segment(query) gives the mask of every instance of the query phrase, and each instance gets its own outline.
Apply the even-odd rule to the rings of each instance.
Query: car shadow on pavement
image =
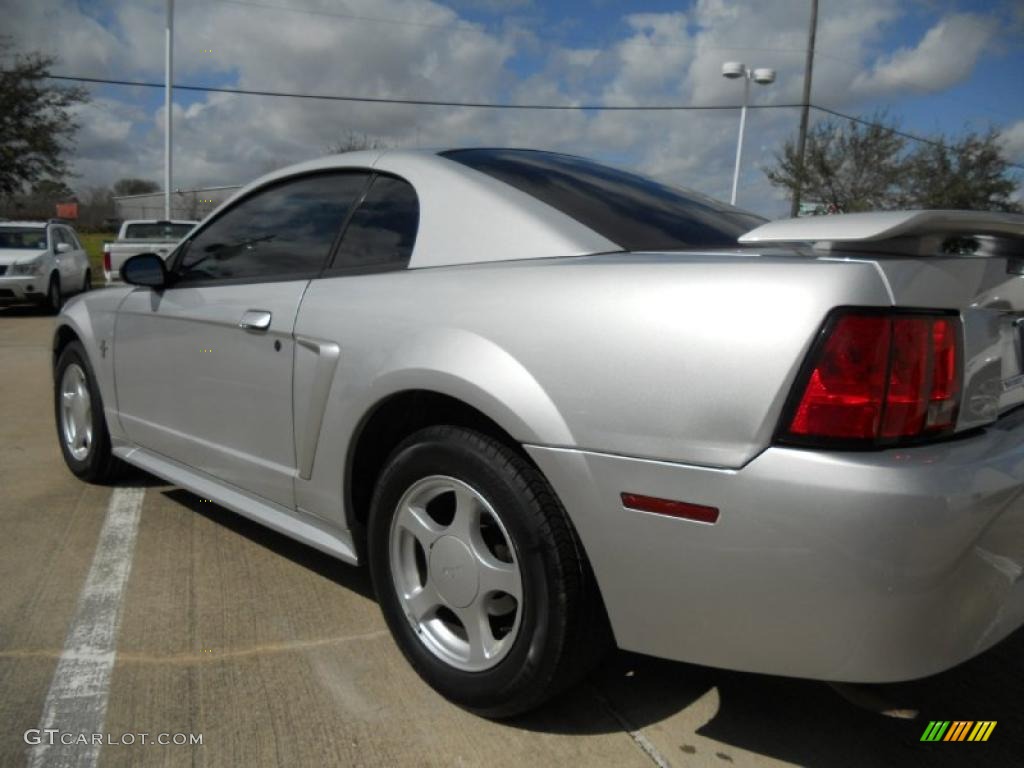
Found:
[[[679,765],[701,760],[723,765],[742,760],[731,749],[807,766],[952,766],[956,765],[1019,766],[1024,752],[1024,718],[1019,701],[1024,674],[1024,629],[977,658],[943,674],[913,682],[866,688],[894,706],[919,711],[915,719],[894,719],[854,705],[825,682],[728,671],[665,660],[614,650],[587,680],[536,711],[504,722],[509,727],[540,733],[579,735],[642,731],[670,764]],[[349,565],[217,506],[203,503],[195,494],[172,487],[162,494],[186,508],[368,599],[375,599],[367,570]],[[994,720],[998,723],[988,743],[921,743],[920,738],[930,720]]]
[[[175,488],[162,492],[166,497],[186,507],[193,512],[210,520],[289,560],[371,600],[375,599],[367,569],[352,566],[302,543],[289,538],[243,516],[232,512],[218,505],[205,503],[195,494],[179,488]]]
[[[571,713],[587,695],[595,697],[625,730],[655,729],[665,759],[683,764],[709,748],[695,745],[686,735],[692,732],[715,742],[714,754],[723,764],[733,761],[729,747],[801,765],[814,766],[945,765],[1020,766],[1024,761],[1024,716],[1020,703],[1021,684],[1024,680],[1024,631],[1019,631],[989,651],[959,667],[931,678],[893,685],[863,687],[894,706],[919,711],[915,719],[896,719],[856,706],[823,682],[711,669],[622,652],[614,653],[586,685],[539,711],[513,722],[519,727],[542,732],[574,733],[589,732]],[[930,720],[994,720],[998,723],[987,743],[921,743],[921,737]],[[672,741],[672,750],[664,750],[665,741]],[[684,711],[695,704],[692,716]]]
[[[158,487],[171,487],[167,482],[159,478],[133,466],[126,464],[122,464],[122,467],[113,483],[115,487],[147,488]]]
[[[47,308],[30,305],[15,305],[0,307],[0,318],[29,317],[37,317],[46,316],[50,314]]]

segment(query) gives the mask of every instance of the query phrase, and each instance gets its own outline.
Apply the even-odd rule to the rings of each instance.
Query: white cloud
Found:
[[[935,92],[959,83],[970,75],[980,55],[990,43],[997,30],[996,20],[972,14],[954,14],[946,17],[928,31],[916,47],[900,49],[879,59],[870,73],[860,75],[854,83],[856,89],[865,92],[874,92],[910,89],[922,92]]]
[[[754,104],[799,102],[808,19],[790,3],[756,0],[741,5],[723,0],[698,0],[685,12],[624,14],[625,33],[607,45],[571,48],[555,45],[517,22],[491,27],[470,23],[453,8],[431,0],[348,0],[344,13],[402,21],[388,24],[328,15],[339,8],[328,0],[303,0],[302,8],[323,11],[317,15],[256,7],[238,3],[179,3],[176,19],[176,80],[187,82],[219,81],[249,89],[443,100],[629,104],[736,104],[742,96],[740,84],[720,77],[721,62],[733,59],[778,70],[778,82],[751,92]],[[322,154],[329,143],[350,132],[369,134],[397,146],[519,145],[575,152],[639,168],[665,179],[721,197],[729,194],[738,120],[736,112],[537,112],[332,102],[210,93],[199,96],[178,91],[174,113],[175,187],[246,182],[270,169]],[[163,0],[124,1],[105,10],[102,25],[73,0],[38,0],[15,9],[13,26],[27,49],[41,46],[55,23],[67,42],[59,48],[63,70],[104,77],[160,79],[163,63]],[[81,109],[76,165],[82,184],[108,183],[120,176],[162,177],[163,137],[159,92],[122,88]],[[846,0],[822,5],[813,101],[855,110],[864,93],[853,88],[897,12],[890,0]],[[765,213],[780,213],[786,208],[760,169],[797,126],[798,110],[752,110],[749,116],[740,202]],[[914,52],[900,52],[882,61],[873,76],[899,65]],[[946,41],[950,33],[931,30],[915,51]],[[525,56],[538,65],[526,78],[516,73]],[[944,29],[958,29],[961,17],[948,17]]]
[[[1024,163],[1024,120],[1020,120],[1002,130],[999,137],[999,143],[1007,160],[1020,164]]]

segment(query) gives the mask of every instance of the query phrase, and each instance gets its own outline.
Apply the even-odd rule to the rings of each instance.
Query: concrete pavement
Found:
[[[494,723],[467,714],[434,694],[411,670],[391,640],[370,593],[367,575],[180,490],[135,472],[123,484],[145,487],[129,576],[120,598],[117,650],[106,696],[104,734],[202,734],[202,746],[104,745],[98,754],[98,765],[186,766],[537,766],[560,765],[612,766],[873,765],[1017,765],[1024,750],[1024,716],[1018,699],[1024,677],[1024,634],[1020,633],[971,663],[930,680],[890,687],[891,697],[922,712],[915,721],[890,720],[854,707],[822,683],[726,672],[617,653],[585,684],[538,712],[510,723]],[[22,734],[37,727],[96,549],[113,490],[79,483],[63,466],[55,436],[49,366],[52,319],[10,308],[0,311],[0,491],[0,766],[23,765],[31,752]],[[985,744],[921,744],[918,739],[930,719],[999,721]]]

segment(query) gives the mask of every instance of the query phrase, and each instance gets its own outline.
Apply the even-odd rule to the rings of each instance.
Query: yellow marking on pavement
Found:
[[[291,641],[264,644],[250,647],[213,653],[212,649],[164,655],[126,652],[117,652],[115,665],[119,666],[126,664],[188,664],[216,662],[229,659],[243,658],[267,654],[286,653],[357,642],[373,640],[389,635],[387,630],[377,630],[371,632],[337,637],[300,641]],[[0,658],[23,659],[39,658],[44,659],[60,658],[62,651],[53,649],[14,649],[0,652]]]

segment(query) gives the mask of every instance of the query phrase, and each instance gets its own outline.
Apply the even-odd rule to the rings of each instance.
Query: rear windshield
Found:
[[[15,249],[42,250],[47,248],[46,230],[42,228],[28,228],[0,227],[0,249]]]
[[[135,223],[126,225],[124,239],[138,239],[169,240],[176,241],[181,239],[193,229],[194,224],[188,223],[184,224],[148,222],[144,223]]]
[[[443,156],[500,180],[536,198],[578,221],[628,251],[667,250],[737,246],[738,237],[764,223],[765,219],[693,192],[686,192],[639,175],[602,165],[574,156],[538,151],[498,149],[473,149],[442,152]]]

